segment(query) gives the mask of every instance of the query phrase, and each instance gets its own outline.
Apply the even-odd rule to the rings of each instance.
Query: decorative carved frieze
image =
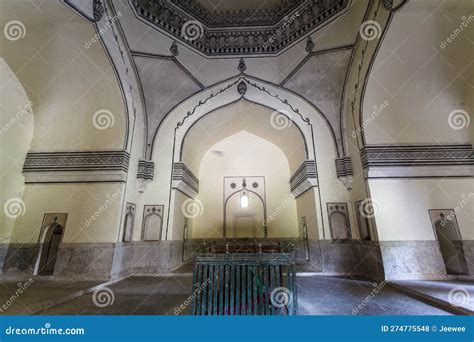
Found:
[[[351,158],[349,157],[344,157],[336,159],[335,163],[336,167],[336,173],[338,178],[344,185],[347,189],[352,189],[353,173]]]
[[[297,9],[297,7],[305,3],[312,2],[305,0],[282,0],[279,6],[267,9],[263,8],[254,9],[224,10],[219,9],[219,1],[216,1],[216,6],[212,10],[203,6],[196,0],[185,1],[179,0],[171,0],[169,1],[186,12],[191,14],[207,26],[212,27],[261,26],[270,26],[274,25],[288,14]],[[320,1],[314,1],[316,4]]]
[[[352,164],[351,159],[350,157],[342,157],[335,160],[336,169],[337,177],[352,176],[353,174]]]
[[[138,191],[142,193],[143,192],[144,192],[149,183],[151,183],[154,177],[154,162],[142,159],[140,159],[138,165],[137,176],[138,184],[137,182]]]
[[[415,177],[438,176],[474,176],[474,151],[471,145],[368,145],[361,149],[361,156],[362,164],[368,177],[396,177],[411,176]]]
[[[174,163],[173,166],[172,183],[172,187],[184,193],[190,197],[193,198],[198,194],[199,190],[199,181],[197,177],[182,163]]]
[[[317,175],[316,162],[313,160],[306,160],[302,164],[290,179],[290,186],[292,193],[296,196],[298,196],[304,192],[312,187],[317,186]]]
[[[200,11],[195,9],[189,9],[193,2],[179,1],[179,7],[176,1],[159,0],[155,1],[143,0],[132,0],[133,6],[138,16],[149,22],[159,29],[164,31],[208,56],[256,54],[276,54],[346,8],[349,0],[336,0],[329,2],[324,2],[327,6],[321,5],[320,0],[311,0],[303,1],[301,5],[285,9],[285,15],[279,20],[275,21],[275,18],[264,20],[260,19],[249,27],[245,25],[256,16],[246,16],[243,12],[237,16],[242,17],[241,21],[236,20],[236,16],[226,12],[221,15],[199,15]],[[219,27],[214,27],[215,20],[219,21]],[[269,21],[275,22],[272,25],[265,24]],[[263,16],[265,11],[257,12]]]
[[[93,151],[81,152],[71,151],[69,152],[29,152],[24,163],[23,172],[27,183],[46,182],[89,182],[106,181],[121,182],[125,181],[129,163],[129,153],[125,151]]]
[[[155,168],[154,162],[141,159],[139,161],[137,174],[137,178],[147,180],[153,180],[154,176],[154,166]]]

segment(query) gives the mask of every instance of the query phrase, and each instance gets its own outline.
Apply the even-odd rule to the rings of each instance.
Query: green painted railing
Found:
[[[227,253],[208,253],[196,254],[193,275],[193,303],[191,311],[191,315],[295,315],[297,311],[297,300],[295,266],[290,253]]]

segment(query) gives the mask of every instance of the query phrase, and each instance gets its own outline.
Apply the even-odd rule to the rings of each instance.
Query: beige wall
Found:
[[[474,95],[472,57],[474,53],[474,1],[447,0],[421,1],[411,1],[395,14],[374,63],[364,98],[364,121],[372,115],[374,106],[378,106],[387,100],[390,105],[380,113],[371,124],[366,125],[365,134],[367,144],[421,143],[465,143],[472,142],[473,109],[471,104]],[[451,128],[449,120],[450,113],[456,110],[465,110],[470,116],[471,126],[460,129]],[[457,34],[450,44],[445,41],[462,26],[462,31]]]
[[[3,26],[15,19],[23,24],[25,37],[10,41],[5,33],[0,36],[0,48],[5,61],[11,69],[2,66],[2,87],[1,126],[5,125],[15,114],[15,108],[29,99],[32,103],[32,114],[26,114],[7,132],[1,136],[2,162],[2,206],[9,197],[20,197],[24,204],[25,214],[17,218],[13,228],[13,220],[2,215],[1,241],[7,242],[12,231],[11,242],[36,242],[44,213],[64,212],[69,213],[64,242],[117,242],[121,213],[122,195],[117,199],[89,225],[85,227],[85,222],[107,202],[107,196],[123,190],[123,184],[60,184],[26,185],[23,190],[23,177],[21,173],[27,150],[41,151],[120,150],[124,148],[126,136],[126,116],[121,91],[111,64],[100,42],[87,45],[96,34],[93,26],[57,0],[43,2],[38,10],[26,1],[8,1],[1,4],[0,17]],[[102,109],[110,112],[113,125],[103,130],[97,129],[93,120],[94,114]]]
[[[299,229],[301,237],[303,237],[302,217],[306,217],[306,223],[308,231],[308,237],[311,239],[320,239],[316,208],[318,205],[317,194],[314,189],[310,189],[300,196],[296,198],[297,212],[299,225]]]
[[[474,188],[474,180],[462,179],[408,179],[404,180],[370,180],[369,184],[373,200],[377,203],[378,210],[375,216],[380,240],[435,240],[428,209],[456,209],[456,216],[463,239],[467,240],[474,239],[474,199],[472,195]]]
[[[268,237],[298,237],[298,225],[296,213],[296,203],[291,197],[289,182],[290,176],[288,161],[285,155],[278,147],[259,137],[247,132],[240,132],[225,139],[211,147],[205,154],[201,162],[199,171],[200,189],[199,194],[196,199],[202,202],[203,208],[203,214],[195,218],[192,233],[192,238],[204,238],[208,237],[217,238],[222,237],[223,211],[223,180],[225,176],[264,176],[267,205],[267,216],[276,213],[268,226]],[[253,210],[258,211],[254,208],[255,202],[248,207],[249,212]]]
[[[35,130],[31,149],[38,151],[113,149],[120,149],[124,146],[126,126],[124,104],[115,74],[100,42],[92,43],[89,48],[84,47],[96,34],[92,25],[58,1],[48,1],[41,6],[41,11],[35,10],[30,3],[13,1],[1,3],[0,20],[4,24],[14,19],[22,22],[25,28],[25,37],[11,42],[4,34],[0,35],[0,47],[3,57],[21,82],[33,104],[35,123]],[[93,124],[93,114],[100,110],[106,110],[112,113],[114,122],[113,126],[104,130],[96,129]],[[29,6],[29,10],[22,7]]]
[[[0,78],[3,88],[0,92],[0,117],[1,121],[0,132],[0,150],[1,154],[0,163],[0,200],[3,208],[7,202],[12,203],[6,207],[10,207],[6,211],[16,215],[15,209],[22,210],[20,200],[23,194],[24,188],[24,178],[22,174],[23,163],[30,145],[33,134],[34,125],[32,107],[31,103],[23,87],[4,60],[0,57]],[[8,217],[3,209],[0,213],[0,243],[8,242],[15,222],[15,217]]]
[[[88,243],[109,242],[117,242],[118,236],[123,198],[123,185],[117,184],[87,184],[79,186],[75,184],[26,184],[23,199],[25,206],[25,215],[17,218],[11,239],[11,243],[37,243],[44,213],[69,213],[63,239],[64,243],[84,242]]]

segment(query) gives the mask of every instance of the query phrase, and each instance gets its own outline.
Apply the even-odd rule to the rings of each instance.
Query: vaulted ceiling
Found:
[[[156,29],[163,31],[203,54],[209,56],[267,54],[276,54],[290,46],[318,27],[323,25],[342,12],[348,6],[349,0],[300,0],[290,1],[286,0],[276,1],[223,1],[215,0],[203,1],[153,0],[133,0],[133,5],[138,16]]]

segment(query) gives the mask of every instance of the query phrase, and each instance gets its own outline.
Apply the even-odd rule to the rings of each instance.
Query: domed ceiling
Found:
[[[277,54],[315,29],[328,22],[343,11],[348,6],[349,0],[284,0],[254,1],[246,0],[242,1],[230,0],[132,0],[134,8],[138,17],[156,29],[183,42],[199,52],[208,56],[267,54]]]

